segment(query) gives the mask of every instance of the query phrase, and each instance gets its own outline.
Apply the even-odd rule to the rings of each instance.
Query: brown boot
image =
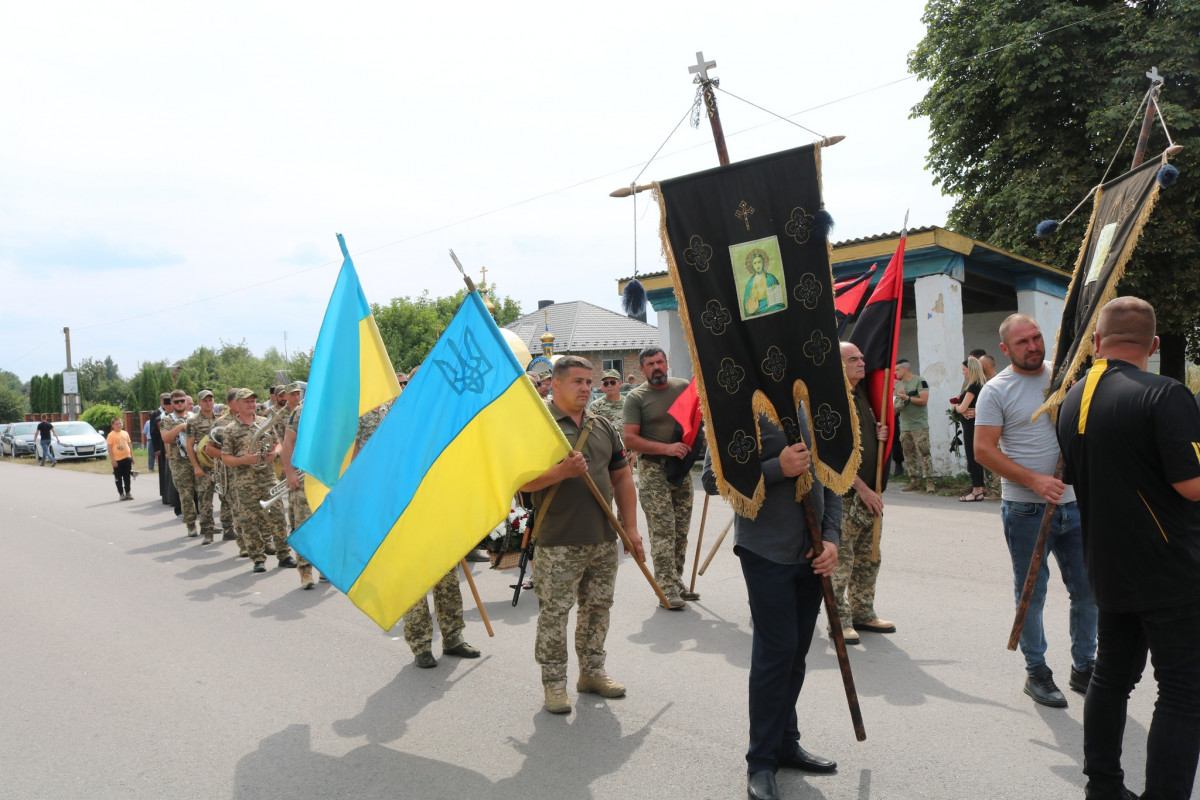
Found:
[[[600,673],[596,675],[581,675],[577,683],[577,691],[581,693],[592,693],[609,698],[623,697],[626,693],[626,688],[604,673]]]
[[[566,692],[565,685],[544,686],[545,707],[548,712],[555,714],[565,714],[571,712],[571,705]]]
[[[315,584],[313,577],[313,571],[311,565],[305,565],[299,569],[301,588],[307,590],[312,589]]]

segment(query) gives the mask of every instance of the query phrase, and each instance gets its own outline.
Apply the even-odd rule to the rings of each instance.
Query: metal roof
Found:
[[[575,353],[611,350],[638,350],[659,343],[658,328],[585,301],[573,301],[553,304],[525,315],[504,327],[518,335],[535,355],[541,352],[541,337],[547,328],[555,335],[554,348],[555,353]]]

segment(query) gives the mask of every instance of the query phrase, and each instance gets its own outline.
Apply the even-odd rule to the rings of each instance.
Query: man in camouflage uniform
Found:
[[[879,618],[874,609],[874,598],[880,560],[872,557],[874,519],[883,515],[884,501],[873,489],[879,446],[889,438],[887,425],[877,423],[866,393],[865,360],[858,346],[845,341],[841,345],[841,355],[859,420],[862,459],[851,489],[844,497],[838,562],[831,581],[846,644],[860,643],[858,630],[886,633],[896,632],[894,623]]]
[[[914,374],[908,361],[902,358],[895,364],[895,406],[899,410],[900,426],[900,436],[909,483],[902,491],[908,492],[921,490],[923,484],[926,492],[932,494],[936,491],[933,481],[933,470],[930,455],[928,409],[929,385],[921,376]]]
[[[216,417],[213,412],[214,400],[211,390],[203,389],[198,394],[200,406],[199,412],[188,419],[186,426],[186,451],[194,477],[195,493],[203,545],[213,544],[215,529],[213,510],[213,502],[214,488],[212,471],[204,469],[197,458],[196,445],[204,436],[208,435],[216,423]]]
[[[235,393],[234,405],[235,417],[225,429],[222,446],[222,460],[229,469],[230,486],[237,504],[236,512],[247,552],[254,564],[253,572],[264,572],[267,545],[273,543],[279,566],[289,568],[297,566],[286,543],[286,532],[282,509],[277,502],[264,510],[259,503],[268,499],[271,488],[275,482],[273,470],[265,466],[277,460],[279,448],[278,440],[265,449],[261,444],[273,442],[268,432],[253,449],[250,444],[255,428],[267,420],[254,414],[256,395],[252,390],[243,387]]]
[[[666,462],[669,457],[685,458],[691,449],[681,441],[672,442],[676,423],[667,411],[689,385],[685,379],[668,377],[668,363],[664,350],[650,346],[639,353],[640,368],[647,380],[625,397],[623,439],[625,446],[639,454],[639,492],[649,531],[655,578],[667,598],[669,609],[683,609],[686,600],[698,600],[700,595],[686,590],[682,581],[694,496],[690,475],[680,486],[671,485],[666,476]]]
[[[481,652],[464,640],[463,633],[465,626],[462,596],[456,573],[456,568],[452,568],[433,588],[434,610],[442,637],[442,651],[444,655],[453,655],[466,658],[478,658]],[[437,663],[432,651],[433,622],[427,597],[422,597],[403,616],[404,637],[414,655],[415,665],[425,669],[436,667]],[[355,456],[364,447],[399,398],[394,398],[360,417],[354,450]],[[407,377],[410,381],[418,373],[415,368]]]
[[[171,393],[172,412],[163,414],[159,421],[160,430],[164,446],[168,455],[170,474],[176,491],[180,499],[181,510],[188,537],[200,536],[196,529],[197,509],[195,501],[196,479],[195,473],[187,451],[185,433],[188,420],[186,412],[187,394],[181,390],[176,390]]]
[[[568,355],[559,359],[553,371],[553,395],[546,405],[568,441],[578,445],[584,431],[588,434],[581,447],[520,490],[535,493],[538,578],[535,588],[539,604],[535,657],[541,668],[545,707],[552,713],[568,713],[572,708],[566,692],[567,664],[567,616],[578,601],[575,647],[580,673],[576,691],[610,697],[623,697],[627,689],[605,673],[605,648],[618,564],[617,534],[582,476],[587,473],[610,504],[614,498],[625,519],[632,521],[625,530],[639,560],[644,559],[641,540],[636,528],[636,502],[633,481],[618,435],[608,420],[586,409],[591,392],[592,368],[588,360]]]
[[[621,385],[621,377],[619,372],[615,370],[605,370],[602,376],[601,385],[604,395],[591,403],[589,409],[592,413],[604,417],[610,421],[620,437],[623,427],[623,419],[624,399],[620,393]]]
[[[288,487],[288,514],[290,526],[289,536],[312,514],[304,490],[305,474],[294,467],[292,461],[302,411],[301,396],[301,386],[295,382],[286,386],[283,391],[289,410],[281,452],[281,459],[283,471]],[[312,566],[302,554],[297,551],[296,558],[299,571],[301,588],[307,590],[314,586]]]

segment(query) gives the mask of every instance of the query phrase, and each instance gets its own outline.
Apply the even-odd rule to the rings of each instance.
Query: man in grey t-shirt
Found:
[[[1084,568],[1079,512],[1073,490],[1056,476],[1060,453],[1053,423],[1047,414],[1032,422],[1031,417],[1043,401],[1053,370],[1046,360],[1043,336],[1036,322],[1026,315],[1013,314],[1000,325],[1001,348],[1012,364],[983,386],[976,405],[975,455],[978,462],[1002,477],[1002,521],[1013,569],[1015,599],[1019,601],[1047,504],[1056,503],[1046,548],[1053,553],[1070,596],[1070,625],[1072,663],[1069,687],[1084,695],[1091,677],[1096,647],[1097,611]],[[1049,575],[1048,561],[1042,562],[1019,641],[1028,672],[1024,690],[1035,702],[1052,707],[1067,707],[1067,700],[1053,681],[1052,671],[1045,661],[1046,644],[1042,616]]]

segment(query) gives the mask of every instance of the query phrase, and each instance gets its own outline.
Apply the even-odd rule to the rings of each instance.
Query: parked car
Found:
[[[34,439],[36,435],[37,422],[21,422],[8,425],[0,435],[0,448],[5,456],[14,456],[35,455]]]
[[[55,460],[85,459],[90,458],[107,458],[107,441],[89,423],[80,421],[53,422],[58,438],[51,441]]]

